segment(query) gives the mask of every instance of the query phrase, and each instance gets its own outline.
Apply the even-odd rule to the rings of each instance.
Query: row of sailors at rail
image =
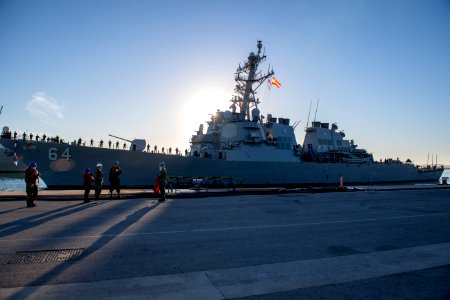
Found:
[[[158,147],[156,144],[153,148],[153,150],[151,150],[151,148],[150,144],[147,144],[146,148],[146,152],[151,153],[172,154],[172,146],[167,149],[164,147],[161,148],[161,153],[158,149]],[[179,150],[177,146],[174,150],[175,154],[176,155],[180,155],[182,154],[180,150]],[[79,146],[85,146],[85,142],[82,143],[81,137],[76,144]],[[108,144],[109,149],[114,149],[113,143],[109,139]],[[115,149],[119,149],[120,145],[120,144],[117,140],[115,144]],[[100,148],[102,148],[104,144],[103,140],[100,140],[99,145]],[[127,143],[124,142],[123,145],[122,149],[125,150],[127,149]],[[93,147],[94,143],[93,139],[91,139],[90,142],[90,146]],[[185,156],[187,156],[187,149],[185,149]]]
[[[167,149],[164,147],[161,148],[161,151],[158,150],[158,146],[156,144],[153,148],[153,150],[151,150],[151,148],[150,144],[147,144],[146,148],[146,152],[151,153],[172,154],[172,146]],[[177,146],[174,150],[175,154],[176,155],[180,155],[182,154],[180,150],[179,150]],[[109,139],[108,144],[109,149],[113,149],[112,141],[110,140]],[[78,141],[77,145],[81,146],[79,145],[85,146],[85,142],[84,141],[81,145],[81,137]],[[104,143],[103,140],[100,140],[99,145],[100,148],[102,148]],[[115,144],[115,149],[119,149],[120,145],[118,141]],[[93,147],[94,142],[92,138],[89,146]],[[124,150],[127,148],[127,144],[125,142],[122,149]],[[185,156],[187,156],[187,149],[185,149]]]
[[[62,137],[61,139],[58,135],[55,137],[50,137],[45,134],[42,135],[42,137],[37,134],[34,137],[33,133],[27,134],[25,131],[22,135],[22,139],[25,141],[34,141],[32,140],[46,142],[64,143]],[[11,131],[3,131],[1,137],[3,138],[16,140],[18,139],[18,135],[16,131],[12,134]]]
[[[42,135],[42,137],[38,134],[34,135],[31,133],[27,134],[25,131],[22,135],[22,139],[25,141],[36,141],[58,143],[62,144],[66,142],[61,138],[57,135],[56,137],[50,137],[45,134]],[[160,152],[157,145],[154,146],[152,151],[150,145],[151,144],[147,144],[146,149],[148,153],[172,154],[173,151],[175,155],[182,155],[182,152],[176,147],[175,149],[162,147]],[[18,136],[17,132],[12,133],[10,130],[7,130],[2,133],[1,137],[4,138],[17,140]],[[72,142],[73,145],[82,146],[86,146],[86,142],[80,138]],[[108,145],[109,149],[114,149],[113,141],[109,140]],[[104,140],[100,140],[98,144],[99,148],[103,148],[104,144]],[[115,144],[115,149],[119,149],[121,145],[118,141]],[[127,149],[128,145],[124,142],[122,146],[123,151]],[[94,141],[92,138],[90,141],[90,146],[94,148]],[[185,149],[185,155],[186,157],[189,150]]]

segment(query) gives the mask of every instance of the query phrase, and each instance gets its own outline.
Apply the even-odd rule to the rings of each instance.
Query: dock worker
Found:
[[[94,182],[95,186],[95,199],[98,200],[101,193],[103,180],[104,180],[104,175],[102,169],[103,166],[102,163],[97,163],[95,172],[94,176],[95,180]]]
[[[160,162],[158,176],[160,193],[161,197],[158,201],[159,202],[164,202],[165,200],[165,192],[167,177],[167,171],[164,162]]]
[[[89,198],[89,194],[91,189],[91,185],[94,181],[94,178],[89,168],[85,168],[85,169],[82,175],[83,179],[84,195],[84,203],[88,203],[90,202]]]
[[[112,194],[115,189],[117,191],[118,199],[120,198],[120,175],[122,174],[122,170],[120,167],[119,161],[115,161],[109,172],[110,192],[110,199],[112,199]]]
[[[40,175],[38,170],[37,169],[37,165],[35,162],[31,162],[29,166],[25,171],[25,175],[26,189],[27,197],[26,199],[27,207],[32,207],[36,206],[35,201],[37,197],[38,193],[38,187],[39,179]]]

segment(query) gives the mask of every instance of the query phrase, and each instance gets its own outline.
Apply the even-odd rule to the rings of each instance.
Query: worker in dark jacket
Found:
[[[88,203],[90,202],[89,198],[89,194],[91,189],[91,185],[94,181],[94,178],[89,168],[86,168],[83,173],[82,175],[83,177],[84,197],[84,203]]]
[[[38,184],[40,175],[37,169],[37,164],[33,161],[25,171],[25,175],[26,189],[27,197],[26,199],[27,207],[33,207],[37,205],[33,202],[36,200],[38,193]]]
[[[164,162],[160,162],[158,177],[159,182],[159,186],[161,197],[158,201],[160,202],[164,202],[165,200],[165,192],[167,177],[167,171]]]
[[[98,200],[101,193],[103,180],[104,179],[104,175],[102,170],[102,166],[104,166],[100,163],[99,162],[96,166],[95,174],[94,175],[95,179],[94,184],[95,182],[95,199]]]
[[[122,173],[122,169],[121,171],[120,165],[118,161],[115,161],[113,165],[110,169],[109,173],[110,191],[110,198],[112,198],[112,193],[115,189],[117,191],[118,197],[119,199],[120,197],[120,176]]]

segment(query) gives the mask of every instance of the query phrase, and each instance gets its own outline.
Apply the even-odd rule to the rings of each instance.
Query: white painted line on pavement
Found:
[[[75,239],[111,237],[127,237],[153,235],[178,234],[183,233],[209,232],[226,231],[244,230],[255,229],[264,229],[277,228],[296,227],[305,226],[328,225],[364,222],[371,222],[382,221],[397,220],[415,218],[432,217],[450,215],[450,213],[431,213],[429,214],[425,214],[405,216],[400,216],[380,218],[355,219],[331,221],[327,222],[296,223],[284,224],[263,225],[234,227],[214,228],[183,230],[165,231],[145,232],[129,233],[111,234],[89,235],[72,236],[50,237],[23,238],[11,239],[6,239],[0,238],[0,241],[4,242],[23,241],[57,240],[66,239]]]

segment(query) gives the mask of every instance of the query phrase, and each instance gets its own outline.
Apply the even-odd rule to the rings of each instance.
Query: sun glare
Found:
[[[227,110],[230,104],[228,100],[231,99],[231,92],[224,89],[216,88],[209,88],[207,89],[197,90],[190,95],[184,102],[184,106],[181,112],[184,120],[183,124],[187,126],[183,129],[189,137],[196,131],[198,130],[200,124],[203,124],[206,132],[206,121],[211,120],[211,114],[215,113],[218,109],[222,111]]]

